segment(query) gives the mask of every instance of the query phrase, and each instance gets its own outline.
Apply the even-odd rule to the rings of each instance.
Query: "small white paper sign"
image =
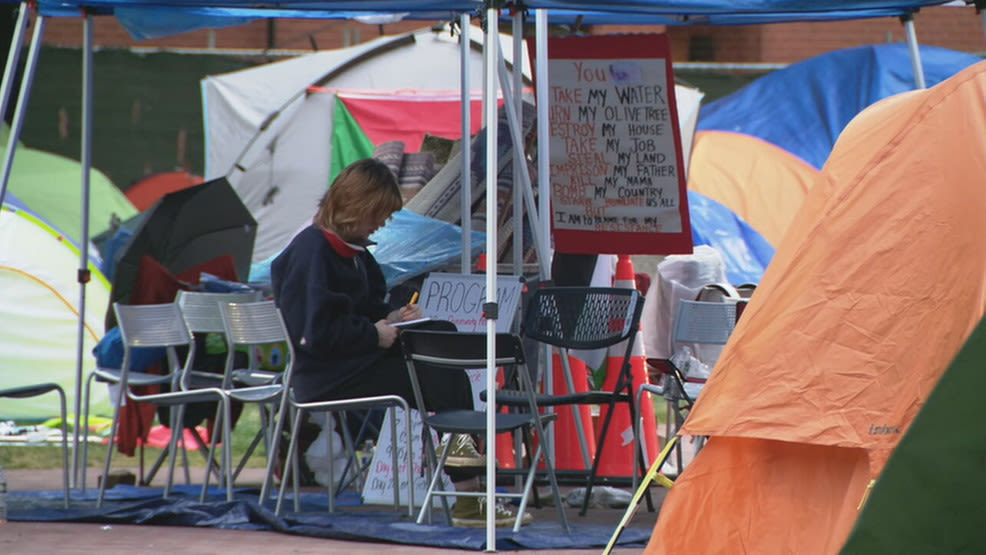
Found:
[[[422,426],[420,413],[416,410],[411,410],[411,430],[412,436],[409,441],[405,424],[406,414],[402,409],[387,411],[385,415],[362,494],[364,504],[392,505],[394,499],[393,492],[392,451],[395,445],[391,432],[391,413],[396,415],[398,460],[399,494],[400,505],[408,506],[408,489],[406,468],[407,460],[407,448],[412,450],[415,507],[423,503],[428,486],[422,458]],[[447,475],[442,475],[442,489],[451,490],[453,487]],[[441,498],[436,496],[431,505],[436,508],[441,507]],[[437,435],[432,431],[432,444],[438,446]]]

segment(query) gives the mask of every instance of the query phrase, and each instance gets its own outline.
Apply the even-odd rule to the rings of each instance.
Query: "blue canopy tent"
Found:
[[[41,0],[35,4],[23,1],[15,26],[0,93],[0,109],[5,111],[26,30],[29,6],[36,5],[38,10],[23,78],[0,177],[0,204],[5,194],[14,150],[19,137],[44,31],[44,18],[84,14],[82,133],[83,243],[88,243],[88,175],[91,165],[92,111],[92,15],[114,15],[136,37],[161,36],[196,29],[245,23],[253,19],[276,17],[330,18],[402,14],[402,18],[451,19],[479,12],[489,20],[498,19],[500,4],[471,0],[300,0],[267,4],[244,0]],[[607,13],[631,23],[659,23],[650,17],[666,17],[680,24],[747,24],[752,22],[851,19],[859,17],[907,16],[908,38],[916,51],[911,15],[921,7],[942,4],[947,0],[619,0],[604,2],[594,0],[531,0],[521,6],[536,10],[538,53],[546,52],[548,10],[561,10],[561,16],[570,18],[577,13],[588,14]],[[487,101],[496,97],[498,76],[506,84],[497,49],[486,48],[485,67],[487,87],[484,96],[486,121],[496,121],[496,103]],[[487,203],[486,252],[497,252],[496,203]],[[547,252],[549,237],[545,194],[535,235],[542,254]],[[487,149],[487,195],[494,198],[497,179],[496,149]],[[547,103],[539,103],[538,132],[547,137]],[[496,304],[496,272],[487,272],[488,303]],[[536,219],[529,178],[526,174],[528,215]],[[495,549],[495,529],[491,518],[487,528],[487,549]],[[486,144],[497,144],[497,125],[487,125]],[[486,483],[495,484],[494,453],[490,453]],[[82,351],[80,342],[77,370],[77,399],[82,380]],[[86,280],[87,253],[82,249],[80,280]],[[547,151],[540,153],[541,175],[548,175]],[[495,493],[490,485],[486,498],[491,506],[495,504]],[[491,345],[495,334],[495,322],[487,327]],[[489,370],[487,388],[494,392],[493,372]],[[487,368],[496,367],[491,348]],[[80,287],[81,309],[85,312],[84,289]],[[489,34],[486,44],[495,44],[495,35]],[[544,91],[545,78],[538,82],[539,91]],[[78,458],[72,477],[78,476]],[[542,273],[547,273],[547,265],[542,261]],[[510,125],[519,134],[515,120]],[[492,432],[492,410],[488,422]],[[168,14],[166,25],[160,15]],[[516,149],[523,143],[515,140]]]

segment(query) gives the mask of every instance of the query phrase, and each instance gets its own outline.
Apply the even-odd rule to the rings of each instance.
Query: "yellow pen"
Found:
[[[410,305],[414,305],[417,303],[419,296],[419,292],[415,291],[412,296],[408,304],[410,307]]]

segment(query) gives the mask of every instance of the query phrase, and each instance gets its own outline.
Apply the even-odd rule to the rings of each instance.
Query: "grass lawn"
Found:
[[[40,445],[0,445],[0,466],[6,469],[38,469],[61,468],[61,458],[60,445],[56,443]],[[234,460],[239,460],[246,451],[260,425],[259,413],[256,405],[246,405],[233,432],[233,452]],[[100,468],[105,463],[106,445],[90,443],[88,451],[88,466]],[[128,457],[114,452],[112,468],[133,468],[139,465],[138,456]],[[261,468],[265,465],[263,446],[259,446],[248,461],[247,466]],[[145,464],[150,467],[163,450],[147,446],[145,450]],[[196,455],[189,459],[191,464],[201,464],[204,460]]]
[[[60,445],[55,444],[34,445],[0,445],[0,466],[6,469],[48,469],[61,467]],[[233,460],[239,460],[246,451],[260,425],[259,411],[255,405],[246,405],[233,432]],[[101,468],[105,461],[106,449],[105,445],[91,443],[89,447],[88,460],[88,467]],[[654,413],[659,432],[663,434],[666,415],[666,406],[664,398],[656,397],[653,399]],[[119,453],[114,453],[112,469],[126,469],[138,467],[139,463],[138,457],[127,457]],[[264,448],[259,446],[248,461],[247,467],[263,468],[266,462]],[[149,467],[161,453],[161,449],[146,447],[145,452],[145,464]],[[189,460],[193,465],[202,463],[202,459],[196,455]]]

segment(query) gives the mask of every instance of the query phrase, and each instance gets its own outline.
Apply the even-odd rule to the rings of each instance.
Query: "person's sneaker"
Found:
[[[454,505],[452,513],[452,523],[454,527],[486,528],[486,497],[459,497]],[[517,516],[515,512],[498,503],[495,507],[495,526],[500,527],[513,526]],[[526,511],[522,516],[521,524],[526,525],[532,523],[533,517]]]
[[[449,467],[463,468],[464,467],[485,467],[487,463],[486,456],[478,452],[472,439],[469,435],[463,434],[453,434],[450,441],[451,447],[445,465]],[[448,445],[443,442],[438,451],[439,458],[444,450]]]

